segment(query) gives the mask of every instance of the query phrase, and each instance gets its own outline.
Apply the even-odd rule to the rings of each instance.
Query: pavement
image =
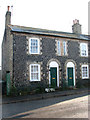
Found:
[[[77,89],[62,91],[58,91],[46,93],[36,94],[31,95],[19,96],[12,97],[8,96],[10,97],[6,96],[2,96],[2,103],[0,103],[1,104],[7,104],[20,102],[31,101],[35,100],[46,99],[55,97],[66,96],[77,94],[83,93],[87,93],[87,95],[90,91],[90,89],[86,88],[81,88],[83,89]]]

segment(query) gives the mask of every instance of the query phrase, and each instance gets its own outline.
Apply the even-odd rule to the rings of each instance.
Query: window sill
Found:
[[[84,80],[90,79],[88,78],[81,78]]]
[[[30,82],[40,82],[42,80],[30,80]]]
[[[84,57],[88,58],[88,56],[81,56],[79,57]]]
[[[69,55],[60,55],[56,54],[57,56],[66,57]]]
[[[40,54],[34,53],[36,54],[30,54],[29,52],[29,55],[42,55],[39,53]]]

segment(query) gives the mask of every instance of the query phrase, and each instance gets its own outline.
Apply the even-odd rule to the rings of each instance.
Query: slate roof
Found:
[[[51,30],[36,28],[28,27],[13,25],[9,25],[10,28],[12,32],[26,33],[38,34],[42,35],[46,35],[60,37],[71,38],[76,39],[89,40],[90,40],[88,37],[88,35],[78,34],[73,33],[63,32]]]

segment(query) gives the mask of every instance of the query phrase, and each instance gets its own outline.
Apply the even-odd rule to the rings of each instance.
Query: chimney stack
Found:
[[[8,26],[6,25],[11,24],[11,17],[10,6],[7,6],[6,18],[5,22],[5,26]]]
[[[77,34],[81,34],[82,33],[81,30],[81,25],[79,24],[79,20],[75,19],[74,21],[73,19],[72,31],[73,33]]]

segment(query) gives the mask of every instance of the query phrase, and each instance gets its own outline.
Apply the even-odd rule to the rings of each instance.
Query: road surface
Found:
[[[7,104],[4,104],[2,110],[3,108],[3,118],[88,118],[88,95],[86,94],[79,94],[81,95],[76,95],[66,96],[54,98],[47,99],[34,101],[23,102]]]

